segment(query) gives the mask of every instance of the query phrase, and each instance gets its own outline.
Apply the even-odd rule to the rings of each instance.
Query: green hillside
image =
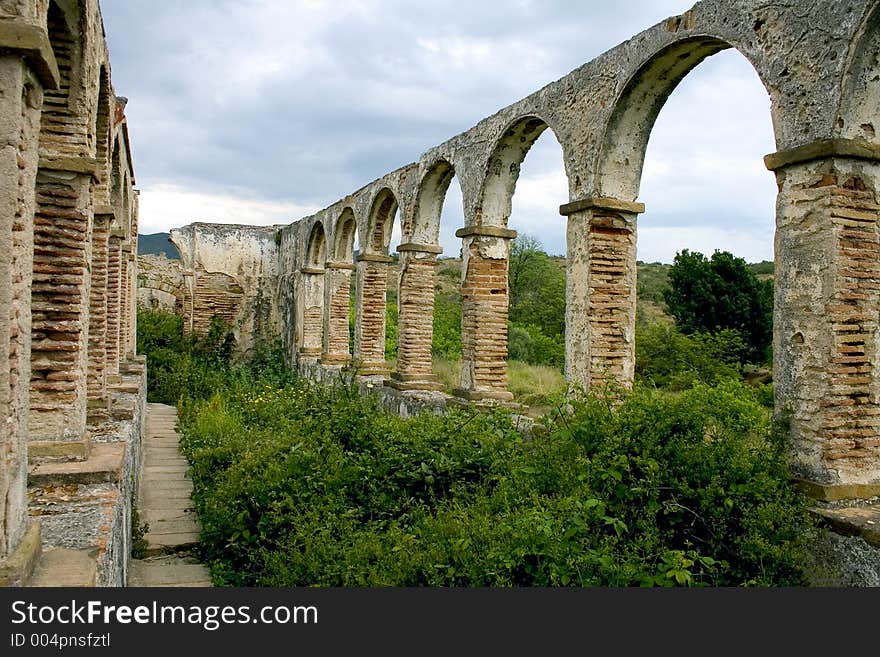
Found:
[[[169,233],[165,232],[150,234],[138,234],[138,255],[143,255],[152,254],[156,255],[164,253],[168,259],[180,259],[180,255],[176,248],[169,240]]]

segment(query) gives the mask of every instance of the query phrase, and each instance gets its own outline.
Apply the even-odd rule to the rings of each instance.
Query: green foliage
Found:
[[[665,303],[664,296],[664,292],[669,286],[669,277],[670,265],[659,263],[646,263],[638,262],[637,289],[637,295],[639,300],[652,302],[659,305]]]
[[[563,369],[565,359],[565,348],[564,339],[561,335],[554,338],[546,336],[540,327],[532,324],[523,325],[511,323],[509,329],[509,359],[520,361],[531,364],[548,365]]]
[[[510,252],[509,271],[510,308],[509,319],[512,324],[537,326],[546,337],[557,339],[564,335],[565,327],[566,284],[564,263],[553,259],[544,252],[539,241],[527,235],[520,235],[512,243]]]
[[[636,379],[652,386],[673,390],[687,390],[697,383],[716,384],[724,380],[741,378],[741,362],[747,350],[740,333],[728,329],[714,333],[696,333],[685,335],[672,326],[654,324],[638,327],[636,338]]]
[[[677,395],[639,388],[619,403],[596,397],[573,403],[524,439],[507,413],[466,411],[404,419],[384,414],[373,399],[360,396],[354,386],[323,387],[297,379],[280,383],[234,375],[207,400],[184,399],[180,409],[184,450],[190,460],[205,549],[216,581],[225,585],[326,586],[800,585],[800,556],[809,525],[805,504],[789,485],[780,446],[772,432],[768,415],[749,389],[731,381],[715,388],[700,386]]]
[[[398,309],[397,302],[389,300],[386,305],[386,320],[385,343],[385,358],[388,360],[393,360],[397,358],[398,338]]]
[[[200,397],[206,396],[223,383],[225,370],[229,367],[235,346],[234,336],[229,326],[219,318],[212,319],[207,336],[195,338],[183,334],[183,320],[180,316],[159,311],[138,310],[138,352],[147,357],[148,401],[175,404],[185,394]]]
[[[728,252],[716,251],[709,260],[702,254],[685,250],[677,255],[669,273],[670,287],[664,294],[665,301],[680,330],[687,334],[702,332],[716,333],[723,330],[734,330],[740,332],[748,348],[747,357],[750,362],[767,362],[772,339],[773,282],[759,280],[742,258],[737,258]]]

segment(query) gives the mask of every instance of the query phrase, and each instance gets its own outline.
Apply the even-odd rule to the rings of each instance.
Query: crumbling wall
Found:
[[[178,314],[182,314],[184,294],[184,278],[182,264],[179,259],[169,259],[163,254],[146,254],[138,256],[138,288],[137,299],[139,308],[157,310]]]
[[[275,227],[254,227],[235,225],[217,225],[197,223],[172,230],[170,239],[180,251],[183,280],[183,305],[186,330],[198,334],[206,333],[214,316],[219,317],[233,326],[238,351],[249,352],[262,338],[273,338],[280,334],[280,311],[272,301],[276,298],[278,281],[278,251],[279,229]]]

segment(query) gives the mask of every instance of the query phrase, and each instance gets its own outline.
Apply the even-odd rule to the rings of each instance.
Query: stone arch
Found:
[[[99,170],[99,178],[96,193],[97,201],[96,205],[105,206],[110,206],[110,185],[112,108],[111,104],[113,97],[111,90],[109,72],[106,64],[100,67],[98,101],[95,122],[96,148],[96,158]]]
[[[121,169],[120,139],[117,136],[113,141],[112,153],[110,158],[109,191],[110,204],[115,211],[116,215],[115,220],[117,224],[121,224],[123,208],[123,183]]]
[[[71,156],[87,156],[89,152],[89,134],[87,117],[82,116],[75,110],[75,102],[82,76],[82,48],[79,3],[50,0],[47,12],[47,28],[50,44],[57,63],[60,76],[58,88],[45,90],[41,122],[40,145],[42,151]]]
[[[508,401],[514,398],[507,388],[508,319],[509,301],[508,274],[510,242],[517,234],[506,227],[512,210],[512,201],[522,164],[535,142],[549,127],[555,138],[558,133],[545,119],[532,112],[512,120],[496,142],[487,163],[480,201],[474,216],[474,225],[467,226],[456,233],[462,240],[462,359],[461,384],[456,394],[470,400],[486,399]],[[567,160],[563,147],[563,161]]]
[[[549,127],[560,146],[565,150],[557,135],[559,134],[547,121],[536,114],[531,113],[511,121],[498,139],[488,160],[482,188],[480,204],[476,211],[474,221],[478,225],[506,228],[512,209],[512,201],[522,164],[535,142]],[[563,161],[569,161],[564,152]]]
[[[880,120],[877,115],[880,104],[880,5],[876,5],[868,13],[862,23],[848,54],[847,69],[842,81],[842,101],[838,125],[841,129],[841,136],[880,145]]]
[[[353,211],[350,207],[346,207],[340,215],[336,223],[334,231],[334,246],[332,252],[333,260],[339,262],[352,262],[354,253],[354,245],[357,228],[355,216]]]
[[[684,38],[650,54],[630,78],[614,103],[605,127],[596,167],[595,197],[634,201],[638,196],[647,145],[656,120],[669,97],[682,80],[708,57],[735,46],[725,40],[709,36]],[[769,90],[761,71],[754,67],[763,85]],[[737,49],[754,66],[754,62],[742,50]]]
[[[393,222],[399,206],[397,198],[393,191],[387,187],[383,187],[378,191],[373,200],[368,217],[368,224],[367,239],[361,248],[366,252],[376,254],[388,254],[393,228]]]
[[[438,245],[442,210],[446,194],[455,174],[454,166],[447,159],[441,158],[430,165],[418,185],[412,215],[412,224],[404,235],[404,243],[399,246],[400,260],[397,369],[388,383],[401,390],[442,390],[433,373],[432,351],[433,329],[433,312],[436,290],[436,259],[443,249]]]
[[[373,198],[367,220],[366,240],[361,243],[361,250],[357,258],[357,285],[354,357],[359,363],[361,375],[385,375],[390,369],[385,358],[388,265],[394,261],[388,254],[395,216],[399,207],[397,197],[389,187],[381,187]]]
[[[413,224],[410,237],[411,242],[423,244],[437,244],[439,240],[440,222],[447,191],[455,175],[455,168],[448,160],[441,158],[433,163],[422,178],[418,187],[414,212]]]
[[[325,230],[322,222],[316,221],[313,226],[309,237],[306,255],[306,266],[311,267],[322,267],[326,259],[327,243]]]

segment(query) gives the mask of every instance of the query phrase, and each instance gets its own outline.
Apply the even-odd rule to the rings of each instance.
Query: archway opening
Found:
[[[511,203],[511,213],[506,226],[516,231],[518,236],[511,243],[509,264],[508,385],[516,401],[526,405],[531,415],[541,415],[549,411],[552,398],[565,392],[564,368],[565,355],[566,271],[566,220],[559,213],[559,207],[568,201],[568,183],[564,168],[563,151],[552,130],[544,130],[523,159]]]
[[[433,369],[438,381],[449,394],[460,385],[462,344],[461,343],[462,301],[461,295],[462,269],[461,239],[456,236],[456,231],[464,225],[463,197],[458,178],[452,170],[447,172],[448,182],[441,178],[435,190],[440,194],[438,243],[443,250],[443,254],[438,254],[433,315],[432,350]]]
[[[394,262],[389,251],[399,204],[392,190],[386,187],[378,191],[371,205],[364,236],[365,243],[358,254],[357,273],[358,300],[356,305],[355,354],[362,375],[375,375],[386,374],[390,370],[387,359],[388,346],[396,347],[396,343],[386,340],[389,276],[393,276],[393,268],[388,266]]]
[[[763,156],[776,150],[768,94],[752,65],[737,50],[729,49],[712,56],[688,72],[662,104],[646,145],[639,198],[648,208],[638,220],[635,381],[670,390],[688,389],[696,382],[714,384],[725,378],[742,379],[760,386],[766,403],[772,406],[771,374],[772,370],[774,245],[776,184],[774,176],[764,167]]]
[[[356,291],[353,287],[357,234],[356,220],[352,208],[345,208],[336,223],[334,234],[335,242],[328,262],[325,276],[327,289],[327,336],[324,352],[324,360],[333,364],[343,364],[349,361],[352,354],[354,322],[354,303]]]

